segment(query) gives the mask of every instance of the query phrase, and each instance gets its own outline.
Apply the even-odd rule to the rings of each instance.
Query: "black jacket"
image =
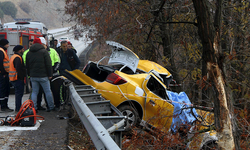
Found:
[[[80,61],[78,57],[75,52],[71,49],[67,49],[67,50],[64,54],[63,51],[60,47],[60,49],[57,49],[57,51],[60,57],[61,61],[59,68],[59,70],[64,70],[66,69],[70,71],[77,69],[79,69],[80,65]],[[67,59],[65,61],[64,57],[65,55]],[[66,66],[70,66],[70,68],[69,68]]]
[[[29,51],[26,56],[26,62],[27,74],[31,77],[52,77],[52,66],[50,57],[48,51],[46,50],[45,49],[43,45],[36,43],[30,47]]]

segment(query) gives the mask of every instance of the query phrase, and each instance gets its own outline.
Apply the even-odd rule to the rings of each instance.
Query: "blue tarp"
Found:
[[[185,92],[180,92],[179,94],[171,91],[167,91],[167,93],[169,97],[169,99],[173,101],[174,109],[174,116],[173,116],[171,128],[173,132],[176,132],[179,127],[185,125],[191,124],[192,122],[196,120],[196,118],[192,115],[191,108],[189,108],[191,103],[188,97]],[[195,116],[199,116],[198,115],[196,111],[195,108],[192,108],[193,112],[194,112]],[[184,109],[187,108],[189,109]]]

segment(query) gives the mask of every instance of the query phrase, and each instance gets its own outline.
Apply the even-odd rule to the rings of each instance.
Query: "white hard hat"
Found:
[[[47,45],[46,41],[44,37],[39,37],[41,41],[41,43]]]

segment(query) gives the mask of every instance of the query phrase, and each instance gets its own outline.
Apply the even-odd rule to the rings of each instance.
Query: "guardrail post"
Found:
[[[83,123],[97,150],[106,150],[104,149],[113,150],[120,150],[119,146],[117,145],[111,137],[109,133],[95,116],[82,99],[78,94],[75,89],[72,83],[71,83],[69,87],[70,92],[70,96],[74,107],[75,107],[76,110],[82,123]]]

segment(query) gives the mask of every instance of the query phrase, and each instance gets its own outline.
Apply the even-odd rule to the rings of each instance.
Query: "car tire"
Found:
[[[118,108],[122,114],[122,115],[127,117],[127,119],[125,125],[125,130],[127,131],[131,129],[131,127],[136,126],[139,124],[139,119],[140,121],[139,115],[135,108],[132,107],[128,105],[124,105],[119,107]]]

